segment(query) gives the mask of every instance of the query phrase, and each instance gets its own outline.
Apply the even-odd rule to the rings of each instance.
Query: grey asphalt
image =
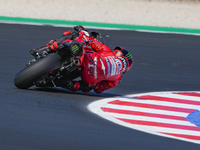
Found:
[[[27,90],[18,89],[14,86],[13,81],[15,74],[25,67],[25,65],[31,57],[28,50],[44,45],[50,40],[61,36],[63,32],[71,28],[58,27],[6,24],[1,23],[0,26],[0,149],[5,150],[34,150],[39,149],[58,150],[78,150],[82,149],[91,150],[126,150],[171,150],[195,150],[200,149],[200,145],[173,139],[158,136],[123,127],[103,119],[87,110],[87,105],[92,102],[98,99],[129,94],[162,91],[200,91],[200,68],[200,37],[192,35],[166,34],[129,31],[115,31],[97,30],[102,33],[106,33],[112,37],[109,45],[112,49],[118,45],[127,49],[132,53],[134,60],[134,64],[132,68],[124,77],[118,86],[101,94],[96,94],[93,92],[86,94],[81,92],[73,93],[61,88],[39,88],[33,87]]]

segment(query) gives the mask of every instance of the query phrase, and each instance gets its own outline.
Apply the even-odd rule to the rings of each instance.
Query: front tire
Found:
[[[58,55],[54,53],[53,54],[49,54],[49,55],[39,60],[27,67],[23,69],[23,70],[16,74],[15,79],[14,77],[14,82],[15,86],[21,89],[26,89],[32,86],[34,81],[36,81],[43,76],[50,73],[52,71],[56,70],[60,68],[62,64],[62,58]]]

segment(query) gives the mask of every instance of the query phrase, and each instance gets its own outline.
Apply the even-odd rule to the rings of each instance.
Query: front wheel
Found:
[[[17,74],[16,75],[14,79],[14,82],[15,86],[21,89],[26,89],[32,86],[35,81],[36,81],[43,76],[50,73],[52,71],[56,70],[60,68],[62,64],[62,58],[58,55],[54,53],[53,54],[49,54],[49,55],[37,61],[31,65],[25,68]]]

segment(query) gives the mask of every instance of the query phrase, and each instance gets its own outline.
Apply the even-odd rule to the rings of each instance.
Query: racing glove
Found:
[[[108,81],[102,81],[98,83],[97,83],[95,87],[94,86],[94,91],[97,93],[101,93],[106,90],[111,88],[115,87],[115,86],[114,82]]]
[[[52,40],[50,41],[46,44],[46,46],[39,48],[30,50],[31,55],[33,55],[35,57],[43,57],[48,55],[48,54],[53,52],[54,50],[55,52],[58,47],[58,43],[54,40]]]
[[[52,40],[50,41],[45,45],[51,49],[51,50],[56,51],[57,47],[58,47],[58,43],[54,40]]]

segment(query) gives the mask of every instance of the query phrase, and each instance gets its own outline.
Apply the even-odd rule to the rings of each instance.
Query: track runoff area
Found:
[[[156,92],[137,94],[121,96],[122,97],[107,98],[98,100],[88,105],[88,109],[92,112],[110,121],[125,127],[164,137],[172,138],[189,142],[200,144],[200,91],[186,92],[188,91],[175,91],[173,92]],[[54,26],[63,27],[63,26],[70,27],[80,24],[86,27],[92,28],[112,30],[133,30],[145,32],[163,33],[186,34],[200,36],[200,30],[198,29],[173,28],[141,26],[117,24],[99,23],[86,22],[74,21],[52,20],[36,19],[25,18],[7,17],[0,16],[0,22],[6,23],[40,25],[45,25],[49,24]]]

